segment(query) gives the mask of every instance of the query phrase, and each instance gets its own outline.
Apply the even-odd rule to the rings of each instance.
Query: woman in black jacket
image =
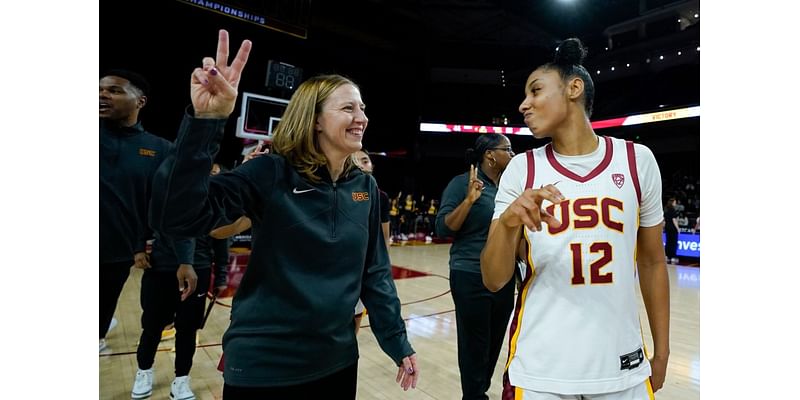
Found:
[[[202,67],[194,70],[191,85],[192,105],[181,125],[175,151],[164,162],[155,177],[151,224],[156,229],[177,236],[196,236],[243,215],[251,219],[254,239],[249,265],[233,301],[231,323],[222,340],[225,360],[225,399],[306,398],[323,390],[340,398],[355,398],[358,350],[353,323],[353,308],[360,297],[369,310],[370,325],[381,347],[399,367],[397,378],[403,388],[415,387],[419,373],[415,353],[408,342],[380,224],[378,190],[374,179],[355,168],[349,156],[359,148],[368,121],[357,85],[337,74],[309,79],[297,88],[274,134],[272,153],[254,159],[234,170],[209,178],[207,173],[218,150],[228,116],[234,109],[240,75],[249,54],[251,43],[245,40],[232,64],[228,66],[228,35],[221,29],[216,59],[204,58]]]

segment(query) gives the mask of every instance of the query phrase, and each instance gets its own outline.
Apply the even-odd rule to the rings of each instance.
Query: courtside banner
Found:
[[[679,233],[678,238],[678,245],[676,254],[679,256],[700,258],[700,234],[683,233]],[[662,242],[666,243],[666,235],[662,233]]]
[[[625,117],[596,121],[591,122],[593,129],[600,129],[613,127],[637,125],[646,123],[659,122],[700,116],[700,106],[692,107],[641,114],[632,115]],[[466,133],[495,133],[507,135],[518,135],[533,136],[528,127],[493,126],[461,124],[433,123],[423,122],[420,125],[420,132]]]

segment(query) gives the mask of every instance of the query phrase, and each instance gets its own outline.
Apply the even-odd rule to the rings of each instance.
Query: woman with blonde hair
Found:
[[[229,399],[305,398],[323,391],[339,398],[356,398],[358,346],[353,327],[353,308],[360,297],[369,310],[370,326],[384,352],[399,366],[397,380],[405,390],[416,385],[419,373],[415,354],[408,341],[380,224],[378,190],[374,179],[355,168],[349,155],[359,149],[368,122],[358,86],[338,74],[314,77],[301,84],[291,99],[274,134],[272,153],[257,157],[234,170],[209,178],[207,172],[218,150],[226,122],[234,108],[240,75],[249,54],[251,43],[245,40],[232,64],[228,66],[228,33],[220,30],[216,59],[204,57],[202,68],[195,69],[191,83],[192,110],[183,118],[175,151],[163,163],[154,182],[151,223],[156,230],[190,238],[209,231],[222,220],[233,221],[243,214],[251,219],[254,239],[248,268],[234,298],[230,325],[223,338],[225,361],[223,397]]]

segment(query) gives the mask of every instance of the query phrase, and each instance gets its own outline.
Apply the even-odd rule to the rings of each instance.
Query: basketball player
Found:
[[[595,86],[581,62],[587,53],[579,39],[567,39],[558,46],[554,61],[538,67],[530,74],[525,87],[526,96],[519,109],[535,137],[553,139],[549,144],[516,156],[503,174],[497,194],[495,212],[481,263],[484,284],[491,290],[501,289],[514,276],[514,253],[520,240],[525,240],[529,250],[526,264],[520,270],[523,282],[511,326],[504,399],[589,399],[618,400],[649,399],[664,383],[669,352],[669,284],[661,238],[663,222],[660,173],[652,152],[644,146],[594,134],[590,122]],[[635,288],[637,273],[655,345],[652,357],[648,360],[642,339]]]
[[[146,242],[152,235],[147,223],[148,205],[153,174],[170,149],[171,143],[146,131],[139,120],[139,113],[145,107],[150,86],[143,76],[129,70],[113,70],[105,73],[99,82],[100,153],[99,244],[100,253],[99,282],[99,351],[106,349],[105,337],[113,317],[119,296],[129,275],[131,266],[144,269],[150,267],[148,256],[146,252]]]
[[[350,155],[361,148],[361,140],[368,122],[359,89],[353,82],[336,74],[309,78],[297,88],[274,133],[272,152],[254,159],[229,172],[211,178],[207,174],[224,133],[224,127],[235,106],[240,76],[252,44],[245,40],[230,67],[228,63],[228,32],[220,29],[216,59],[207,56],[191,76],[192,107],[183,118],[175,151],[168,156],[154,178],[151,225],[158,231],[189,238],[209,231],[221,220],[232,220],[244,214],[252,220],[254,238],[248,269],[234,298],[230,325],[223,338],[225,361],[223,397],[227,400],[311,398],[323,391],[343,399],[356,397],[358,346],[353,329],[353,308],[360,296],[370,313],[370,324],[380,346],[399,368],[396,380],[404,390],[415,386],[419,375],[416,355],[408,341],[380,225],[377,185],[373,178],[355,168]]]

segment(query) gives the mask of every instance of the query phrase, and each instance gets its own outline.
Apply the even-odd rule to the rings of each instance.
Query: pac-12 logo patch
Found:
[[[625,179],[623,174],[617,174],[612,174],[612,179],[615,185],[619,188],[621,188],[624,184]]]

